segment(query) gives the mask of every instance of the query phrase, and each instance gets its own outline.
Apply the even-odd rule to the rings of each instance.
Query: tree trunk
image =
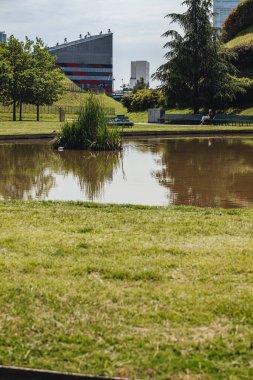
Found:
[[[37,121],[41,120],[40,119],[39,105],[37,105]]]
[[[13,121],[16,121],[16,102],[14,99],[13,104]]]
[[[19,113],[19,121],[22,121],[22,102],[20,102]]]
[[[199,114],[199,106],[198,105],[194,105],[194,114]]]

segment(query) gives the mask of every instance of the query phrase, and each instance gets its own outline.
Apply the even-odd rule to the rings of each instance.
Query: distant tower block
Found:
[[[232,9],[238,5],[239,4],[239,0],[214,0],[213,2],[214,22],[214,27],[219,28],[221,28],[226,18]]]
[[[149,83],[150,79],[150,63],[147,61],[132,61],[131,64],[131,70],[130,87],[134,87],[136,85],[137,81],[143,78],[145,83]]]
[[[3,31],[4,32],[0,32],[0,43],[8,41],[7,40],[7,36],[5,32]]]

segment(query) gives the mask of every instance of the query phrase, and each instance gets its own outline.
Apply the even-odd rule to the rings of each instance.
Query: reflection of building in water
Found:
[[[80,39],[75,41],[69,42],[65,39],[63,44],[57,44],[56,46],[49,48],[49,52],[53,55],[57,56],[57,64],[62,67],[66,76],[72,81],[80,87],[86,90],[103,90],[108,93],[112,93],[113,83],[113,35],[109,29],[108,34],[102,34],[102,31],[99,35],[91,36],[89,33],[85,36],[80,35]]]
[[[214,0],[213,4],[214,20],[214,26],[218,28],[221,28],[226,18],[232,9],[238,5],[239,1],[240,0]]]

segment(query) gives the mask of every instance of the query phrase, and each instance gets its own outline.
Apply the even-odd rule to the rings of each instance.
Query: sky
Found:
[[[73,0],[0,0],[0,30],[5,31],[8,36],[13,35],[22,41],[27,36],[32,39],[39,35],[48,46],[54,46],[57,42],[62,43],[65,37],[69,41],[78,39],[80,34],[86,35],[88,31],[91,35],[99,34],[101,30],[105,33],[110,28],[113,33],[114,45],[113,61],[114,67],[115,89],[119,89],[122,83],[128,84],[130,77],[130,62],[137,60],[149,60],[151,75],[164,61],[165,50],[163,48],[165,41],[161,36],[164,32],[170,28],[169,20],[164,17],[168,13],[184,11],[180,0]],[[154,88],[157,83],[150,84]]]

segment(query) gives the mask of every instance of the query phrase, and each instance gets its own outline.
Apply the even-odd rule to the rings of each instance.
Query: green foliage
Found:
[[[133,92],[135,93],[140,90],[147,89],[149,88],[149,83],[145,83],[144,79],[142,76],[139,81],[138,79],[137,82],[133,88]]]
[[[248,28],[243,30],[243,31],[236,35],[236,37],[224,44],[225,48],[232,49],[237,48],[243,46],[253,46],[253,23],[252,26]]]
[[[30,97],[30,93],[32,78],[32,57],[31,53],[32,43],[27,37],[25,42],[20,42],[12,35],[7,42],[0,45],[0,59],[1,63],[0,80],[0,92],[3,102],[7,104],[13,104],[13,120],[16,120],[16,107],[17,103],[21,103]]]
[[[228,16],[224,23],[223,34],[223,40],[226,42],[232,39],[241,32],[245,29],[252,26],[253,24],[253,1],[251,0],[244,0],[240,2],[238,6],[234,8]]]
[[[63,92],[64,87],[62,81],[64,77],[60,70],[55,67],[55,57],[51,56],[41,39],[37,38],[35,43],[27,38],[25,42],[21,42],[12,35],[6,43],[0,45],[0,94],[4,103],[9,104],[13,104],[13,120],[16,120],[16,108],[17,104],[28,103],[39,105],[50,104],[58,100]]]
[[[160,90],[147,89],[143,89],[136,92],[130,95],[123,97],[122,102],[123,105],[127,108],[129,112],[135,112],[144,111],[150,108],[155,108],[164,107],[165,105],[165,99]]]
[[[33,79],[31,89],[31,96],[27,100],[28,103],[34,104],[38,106],[43,105],[51,105],[59,99],[63,94],[65,86],[64,75],[60,69],[55,67],[55,57],[51,55],[48,51],[48,49],[40,38],[36,38],[36,42],[33,46],[32,63],[32,67]]]
[[[166,16],[179,25],[184,34],[180,35],[176,30],[168,30],[163,36],[171,39],[164,46],[168,51],[165,56],[168,61],[158,69],[154,77],[162,82],[162,89],[167,99],[168,103],[184,107],[191,107],[195,113],[199,113],[199,109],[203,107],[214,108],[222,108],[235,99],[237,93],[243,91],[234,77],[236,71],[232,63],[233,54],[227,51],[222,50],[219,38],[216,31],[212,26],[210,21],[212,14],[212,0],[185,0],[182,4],[188,8],[184,14],[170,14]]]
[[[231,105],[235,107],[251,106],[252,105],[253,93],[253,79],[247,78],[248,77],[243,77],[237,79],[240,85],[244,90],[243,93],[237,95],[236,99]]]
[[[120,149],[121,145],[120,135],[117,129],[113,128],[109,128],[106,116],[104,112],[104,107],[102,101],[94,94],[90,93],[79,113],[77,119],[71,123],[66,123],[63,127],[54,146],[62,146],[69,149],[80,149],[103,150],[115,150]]]

